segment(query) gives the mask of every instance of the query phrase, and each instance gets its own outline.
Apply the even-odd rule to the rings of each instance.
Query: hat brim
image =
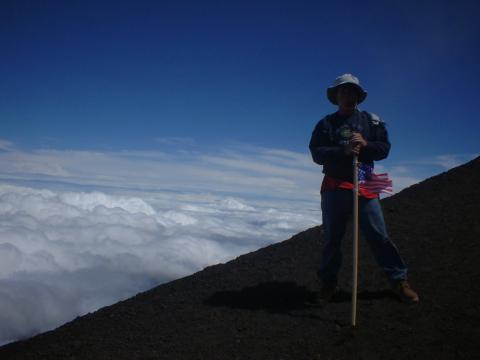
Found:
[[[359,95],[358,104],[362,103],[365,99],[366,98],[368,93],[360,86],[357,84],[349,82],[344,82],[346,83],[339,84],[335,86],[327,88],[327,96],[330,102],[336,105],[338,105],[337,98],[337,92],[339,87],[343,85],[348,84],[355,86],[358,90]]]

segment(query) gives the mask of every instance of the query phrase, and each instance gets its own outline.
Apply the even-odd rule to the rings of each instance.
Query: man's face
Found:
[[[339,86],[337,93],[337,102],[339,106],[347,107],[348,108],[352,108],[356,106],[358,104],[359,96],[358,90],[356,86],[350,84],[347,84]]]

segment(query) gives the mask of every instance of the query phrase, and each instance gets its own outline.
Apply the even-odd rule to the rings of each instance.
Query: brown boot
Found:
[[[417,293],[410,287],[409,283],[405,280],[400,280],[394,284],[392,288],[394,292],[400,299],[402,301],[406,303],[418,303],[419,301],[419,297]]]

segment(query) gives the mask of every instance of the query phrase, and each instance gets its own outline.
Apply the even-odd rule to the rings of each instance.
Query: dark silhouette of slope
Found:
[[[344,241],[344,265],[340,280],[342,292],[333,302],[325,305],[313,302],[319,287],[315,273],[318,267],[322,240],[321,227],[316,227],[298,234],[288,240],[239,257],[227,263],[212,266],[190,276],[162,285],[124,301],[79,318],[52,331],[0,348],[0,359],[263,359],[475,359],[480,355],[479,268],[480,244],[480,158],[413,186],[382,202],[389,232],[409,266],[411,283],[418,290],[421,300],[418,305],[402,304],[392,296],[385,279],[362,240],[360,251],[360,269],[357,329],[350,329],[350,241]]]

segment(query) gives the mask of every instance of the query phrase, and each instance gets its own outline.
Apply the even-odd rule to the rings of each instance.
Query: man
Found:
[[[318,276],[322,282],[321,297],[329,301],[338,289],[337,284],[337,276],[341,265],[342,257],[340,244],[345,232],[347,222],[353,206],[353,156],[357,154],[360,164],[373,170],[374,162],[388,157],[390,145],[385,124],[376,115],[357,109],[358,104],[365,100],[367,93],[360,85],[358,78],[350,74],[345,74],[336,78],[333,85],[327,89],[327,98],[339,108],[335,113],[328,115],[317,124],[313,132],[309,146],[314,162],[323,166],[324,179],[321,188],[321,202],[324,236],[324,244]],[[360,185],[359,194],[359,217],[360,227],[370,247],[377,262],[383,269],[396,293],[404,302],[415,303],[419,302],[419,297],[407,282],[407,268],[395,245],[388,237],[379,200],[378,189],[373,190]]]

